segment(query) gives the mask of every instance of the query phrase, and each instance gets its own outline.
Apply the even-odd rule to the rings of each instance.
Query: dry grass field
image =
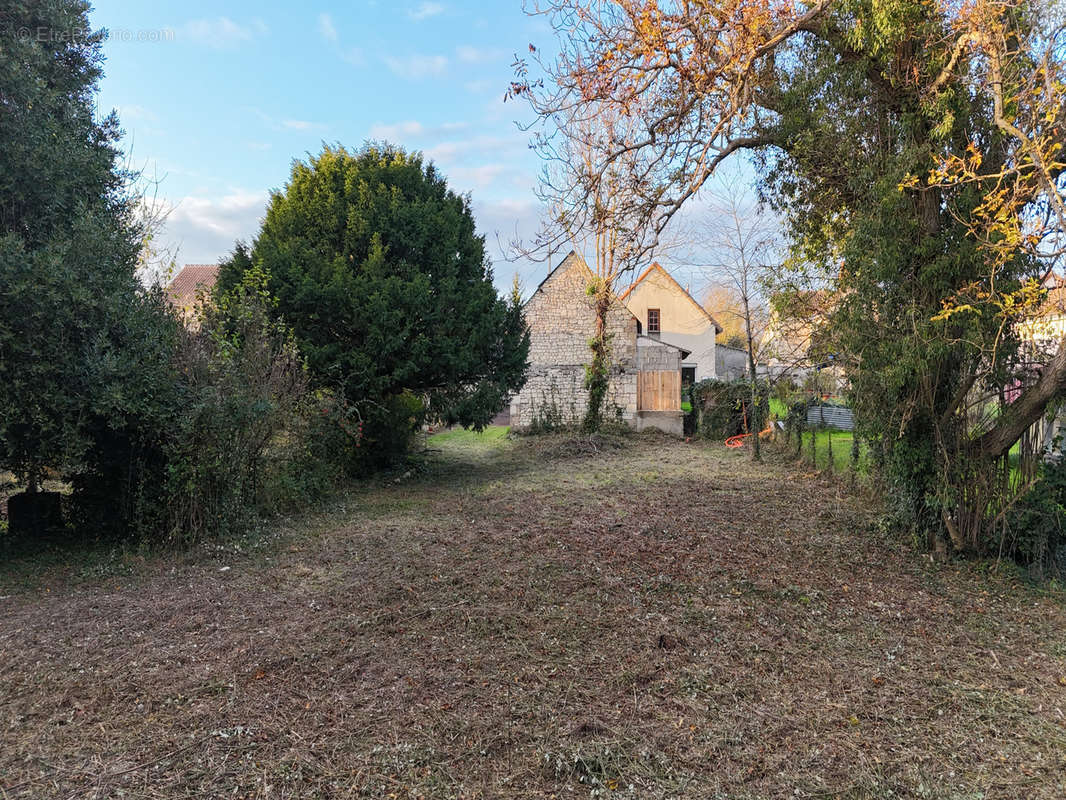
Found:
[[[685,444],[655,437],[517,439],[456,433],[433,438],[429,468],[415,476],[353,489],[319,513],[286,521],[250,540],[184,555],[119,553],[60,566],[56,559],[9,563],[0,573],[0,798],[927,798],[941,800],[1066,797],[1066,609],[1061,598],[1024,583],[1013,571],[975,563],[932,564],[880,529],[862,499],[774,454],[760,466],[716,444]]]

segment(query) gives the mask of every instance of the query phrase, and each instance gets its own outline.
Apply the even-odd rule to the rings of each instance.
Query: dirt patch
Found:
[[[420,479],[355,491],[331,513],[253,556],[227,551],[174,564],[161,557],[131,576],[68,583],[59,579],[0,599],[0,797],[488,798],[492,797],[893,798],[1058,798],[1066,796],[1066,612],[1057,600],[972,564],[930,565],[878,532],[864,505],[816,476],[796,476],[784,460],[755,465],[719,446],[678,443],[655,437],[573,454],[546,440],[520,439],[481,453],[443,448]]]

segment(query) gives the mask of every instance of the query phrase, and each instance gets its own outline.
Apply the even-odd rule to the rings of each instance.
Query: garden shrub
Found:
[[[127,412],[121,425],[98,424],[82,470],[73,477],[73,522],[84,536],[122,535],[187,545],[210,536],[240,532],[260,509],[267,464],[285,461],[278,449],[306,397],[306,372],[289,331],[272,319],[263,276],[253,271],[233,292],[217,299],[217,305],[203,308],[198,327],[184,328],[175,323],[165,329],[173,333],[169,352],[159,354],[166,380],[157,380],[149,404],[135,418]]]
[[[362,437],[362,426],[355,411],[339,401],[334,393],[323,390],[306,395],[273,444],[266,460],[266,468],[257,506],[261,513],[270,514],[291,511],[322,499],[352,474],[353,465],[357,463]]]
[[[744,381],[720,381],[712,379],[698,382],[691,387],[692,403],[698,416],[697,434],[704,438],[721,439],[751,431],[754,420],[751,383]],[[757,385],[758,419],[764,423],[769,419],[769,385],[760,381]]]
[[[1017,500],[1007,515],[1001,542],[991,544],[990,551],[998,544],[1003,553],[1029,568],[1036,577],[1052,576],[1066,580],[1066,461],[1043,463],[1038,478],[1030,489]]]
[[[257,508],[266,458],[305,399],[307,382],[306,371],[289,330],[270,316],[271,301],[266,291],[266,276],[253,269],[231,293],[217,298],[217,306],[207,308],[199,330],[185,330],[177,357],[183,403],[165,447],[167,459],[168,531],[170,538],[185,542],[242,528]]]

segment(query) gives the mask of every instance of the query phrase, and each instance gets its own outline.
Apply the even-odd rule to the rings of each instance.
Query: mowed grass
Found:
[[[427,467],[419,476],[353,488],[326,511],[293,520],[251,553],[227,546],[184,556],[152,555],[136,573],[68,582],[60,571],[0,592],[0,797],[124,798],[810,798],[1055,799],[1066,796],[1066,614],[1061,600],[981,563],[932,564],[880,531],[867,504],[771,446],[762,465],[716,443],[685,444],[658,436],[479,438],[450,432],[430,439]]]
[[[453,450],[460,449],[480,448],[497,445],[505,440],[510,430],[509,426],[488,426],[482,432],[461,428],[457,428],[431,434],[427,439],[428,445],[432,447],[446,447]]]
[[[802,432],[802,446],[799,455],[818,469],[827,471],[831,467],[833,473],[844,474],[856,471],[861,475],[868,471],[868,448],[864,442],[860,442],[858,465],[852,465],[851,451],[853,442],[853,432],[829,428],[815,429]],[[794,453],[797,445],[794,439],[790,449]],[[812,436],[814,440],[813,457],[811,442]]]

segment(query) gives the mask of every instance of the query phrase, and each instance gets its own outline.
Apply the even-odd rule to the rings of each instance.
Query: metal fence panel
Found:
[[[810,406],[807,411],[807,426],[826,426],[849,431],[854,429],[854,417],[851,409],[837,406]]]

